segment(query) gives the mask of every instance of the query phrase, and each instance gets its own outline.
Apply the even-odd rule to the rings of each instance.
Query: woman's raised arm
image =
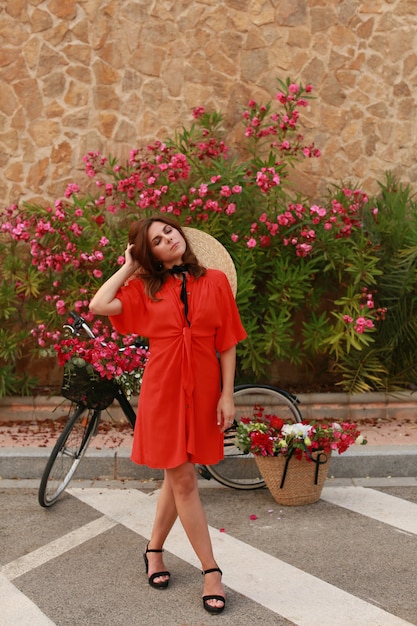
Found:
[[[125,253],[125,263],[101,286],[92,299],[89,305],[90,311],[95,314],[108,316],[113,315],[117,315],[122,313],[122,304],[120,300],[115,297],[119,289],[125,282],[138,268],[138,263],[132,258],[131,251],[133,244],[128,244]]]

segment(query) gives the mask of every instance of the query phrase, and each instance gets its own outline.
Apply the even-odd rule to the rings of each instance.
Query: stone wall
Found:
[[[417,0],[5,0],[1,0],[0,15],[0,200],[3,206],[23,199],[51,201],[62,195],[67,183],[76,179],[82,155],[93,149],[125,158],[131,148],[157,138],[164,139],[182,125],[190,123],[190,108],[199,105],[223,111],[231,145],[239,141],[241,109],[250,98],[266,101],[276,95],[276,77],[297,79],[314,84],[316,98],[306,116],[305,137],[321,149],[323,157],[298,165],[293,177],[298,188],[312,198],[325,191],[330,183],[348,179],[360,183],[367,192],[375,191],[386,170],[393,170],[405,181],[417,181],[417,166],[415,162],[417,77]]]

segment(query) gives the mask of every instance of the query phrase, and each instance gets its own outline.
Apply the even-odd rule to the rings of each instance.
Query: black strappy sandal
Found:
[[[224,596],[216,595],[206,595],[202,597],[203,602],[203,606],[206,611],[213,614],[217,614],[221,613],[224,609],[226,604],[226,599]],[[202,574],[204,575],[215,572],[219,572],[221,576],[222,574],[221,569],[217,567],[213,568],[203,571]],[[218,600],[223,602],[223,606],[219,607],[215,607],[207,603],[211,600]]]
[[[168,587],[169,582],[169,578],[164,581],[155,582],[155,579],[159,577],[166,576],[170,577],[170,571],[160,571],[162,572],[157,572],[148,577],[148,581],[150,586],[156,589],[164,589]],[[165,550],[161,549],[149,549],[147,545],[145,553],[144,552],[143,556],[145,563],[146,571],[146,575],[148,572],[149,564],[148,562],[147,553],[161,553]]]

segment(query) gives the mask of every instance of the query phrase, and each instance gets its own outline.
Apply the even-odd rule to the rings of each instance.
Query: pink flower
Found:
[[[252,237],[248,240],[247,245],[247,247],[250,248],[250,249],[255,247],[257,242],[255,241],[257,240]]]
[[[82,227],[78,226],[80,225],[76,223],[72,223],[69,228],[77,237],[81,235],[82,233]]]
[[[310,207],[310,213],[312,214],[316,214],[320,217],[325,217],[327,213],[327,211],[324,207],[316,206],[318,205],[314,205]]]
[[[55,304],[58,314],[63,315],[64,315],[66,311],[65,302],[62,300],[57,300],[56,304]]]
[[[280,184],[280,178],[278,174],[273,167],[266,168],[264,166],[256,175],[256,180],[257,184],[260,188],[263,193],[267,193],[271,188]]]
[[[66,198],[70,198],[71,196],[72,195],[79,192],[80,190],[78,185],[73,183],[70,183],[64,193],[64,195]]]
[[[208,185],[203,183],[202,183],[199,188],[199,193],[200,197],[204,197],[207,195],[208,191]]]
[[[360,334],[364,333],[366,329],[370,329],[374,328],[374,324],[373,321],[364,317],[361,316],[356,319],[355,327],[355,331],[359,334]]]
[[[311,250],[312,250],[312,246],[310,244],[302,243],[303,244],[298,244],[296,247],[296,255],[300,257],[306,257]]]
[[[195,107],[192,112],[192,114],[195,119],[199,119],[204,113],[204,107],[200,106],[199,107]]]
[[[279,225],[275,223],[273,224],[270,223],[267,225],[269,233],[273,236],[276,236],[279,231]]]

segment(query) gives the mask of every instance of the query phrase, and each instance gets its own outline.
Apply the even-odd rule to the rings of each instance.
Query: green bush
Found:
[[[300,133],[300,112],[311,96],[311,88],[285,80],[273,102],[261,105],[251,100],[243,112],[244,134],[240,154],[233,154],[225,143],[222,116],[217,112],[207,113],[200,107],[193,111],[193,125],[178,132],[174,138],[132,151],[127,164],[91,151],[84,159],[88,184],[71,184],[53,206],[13,205],[5,210],[0,222],[1,230],[0,250],[2,283],[1,294],[0,395],[32,392],[35,382],[20,374],[16,365],[21,355],[32,349],[45,356],[53,354],[62,337],[60,330],[72,308],[91,321],[87,303],[99,286],[122,261],[130,221],[155,212],[173,212],[183,225],[201,228],[219,239],[232,255],[238,271],[237,301],[249,338],[238,346],[238,382],[278,382],[286,378],[272,373],[272,364],[294,364],[301,372],[325,367],[328,377],[348,392],[407,387],[417,383],[417,373],[411,357],[416,353],[415,311],[417,236],[415,203],[410,190],[388,176],[377,197],[370,200],[362,191],[347,185],[332,189],[321,204],[312,204],[292,191],[287,182],[289,169],[302,159],[320,156],[315,146],[306,144]]]

